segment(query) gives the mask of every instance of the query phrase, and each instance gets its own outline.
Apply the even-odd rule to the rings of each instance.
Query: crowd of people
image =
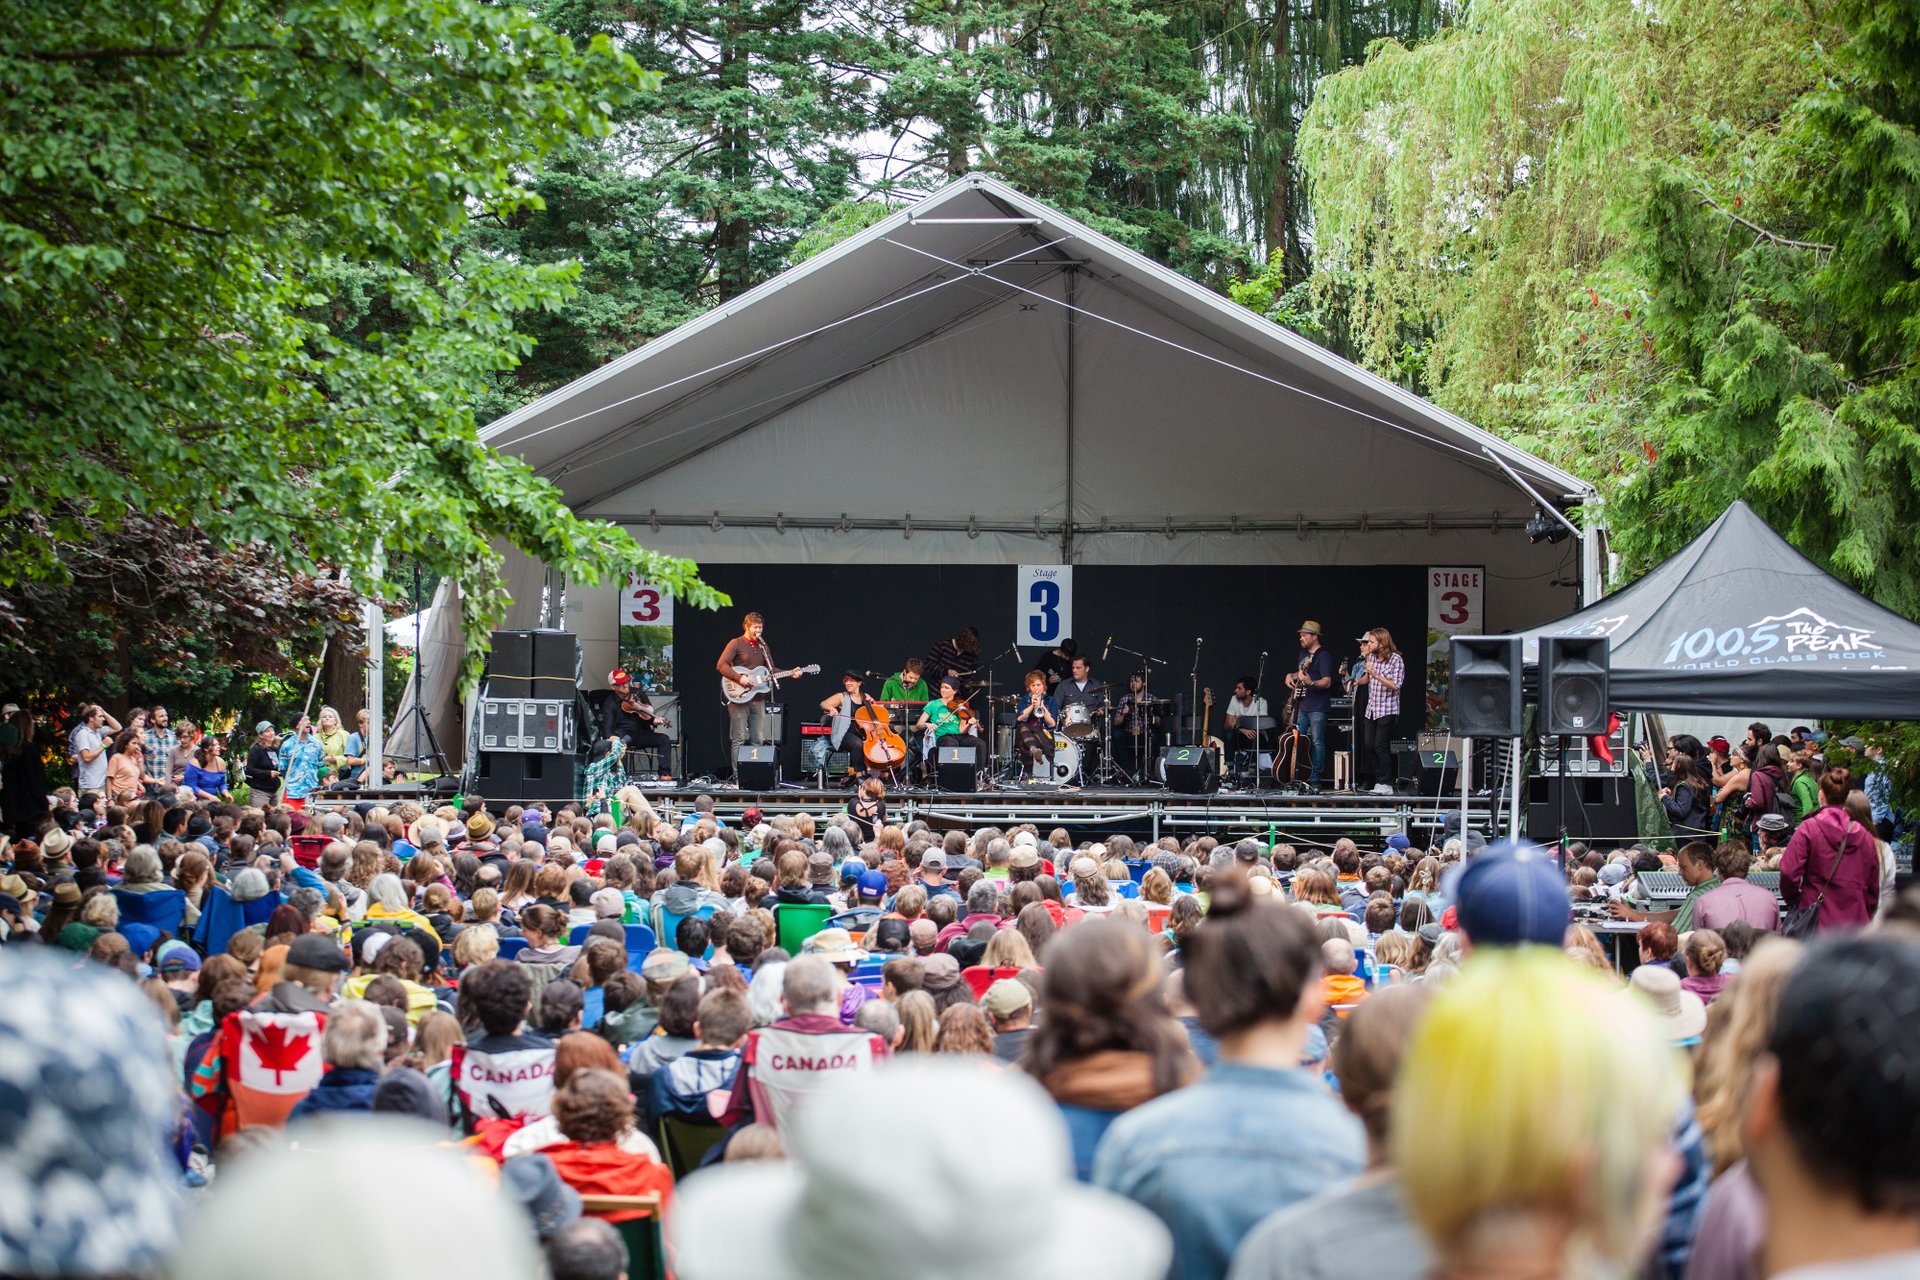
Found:
[[[1375,847],[1203,836],[1146,843],[1023,826],[965,831],[890,823],[874,786],[848,812],[717,815],[708,796],[679,811],[629,785],[604,807],[350,802],[310,785],[354,757],[336,718],[262,747],[281,775],[248,805],[182,777],[114,792],[112,760],[182,749],[107,750],[103,789],[54,795],[44,815],[0,845],[0,1114],[0,1275],[132,1276],[352,1266],[343,1252],[286,1248],[337,1223],[384,1269],[453,1265],[469,1276],[605,1280],[668,1268],[688,1280],[840,1274],[1290,1280],[1340,1276],[1874,1280],[1920,1274],[1920,895],[1897,880],[1869,778],[1821,768],[1807,810],[1767,805],[1736,829],[1706,818],[1663,847],[1538,850],[1447,823],[1427,845],[1397,833]],[[1665,870],[1688,886],[1679,903],[1652,902],[1636,886]],[[1677,741],[1664,765],[1670,798],[1694,776]],[[128,734],[92,708],[87,742]],[[147,713],[139,734],[192,732]]]

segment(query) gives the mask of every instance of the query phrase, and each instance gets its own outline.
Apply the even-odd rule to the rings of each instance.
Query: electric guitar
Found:
[[[769,689],[774,679],[792,679],[804,675],[819,675],[821,668],[816,664],[771,672],[766,666],[759,666],[745,671],[740,679],[721,677],[723,699],[732,704],[745,704]]]

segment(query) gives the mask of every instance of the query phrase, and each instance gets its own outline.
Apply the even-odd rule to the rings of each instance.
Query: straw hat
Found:
[[[1633,970],[1629,985],[1648,1002],[1666,1029],[1668,1040],[1677,1044],[1689,1042],[1700,1037],[1704,1030],[1707,1016],[1705,1003],[1699,996],[1683,988],[1679,976],[1666,964],[1644,963]]]

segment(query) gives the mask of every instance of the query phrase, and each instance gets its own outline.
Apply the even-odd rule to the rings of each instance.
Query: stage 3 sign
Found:
[[[1072,567],[1060,565],[1020,565],[1017,572],[1015,642],[1020,645],[1053,647],[1073,634],[1072,603]]]

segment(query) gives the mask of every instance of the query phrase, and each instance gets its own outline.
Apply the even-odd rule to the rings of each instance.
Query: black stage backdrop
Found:
[[[1096,681],[1122,681],[1135,659],[1115,648],[1105,662],[1099,656],[1106,640],[1166,660],[1151,667],[1151,686],[1160,696],[1187,698],[1196,637],[1201,638],[1199,684],[1215,691],[1214,731],[1236,678],[1254,675],[1262,649],[1269,651],[1263,688],[1278,715],[1283,699],[1282,676],[1298,662],[1297,626],[1304,618],[1318,620],[1335,660],[1358,657],[1357,635],[1371,626],[1385,626],[1408,658],[1400,731],[1410,737],[1425,697],[1426,568],[1418,565],[1357,567],[1143,566],[1075,566],[1073,576],[1073,620],[1081,654],[1091,657]],[[784,667],[819,663],[821,675],[783,683],[783,776],[798,779],[799,724],[819,719],[818,702],[841,689],[839,675],[848,668],[888,673],[969,624],[981,632],[983,660],[1008,650],[1016,611],[1014,566],[704,564],[701,577],[735,602],[726,612],[677,610],[674,641],[688,773],[728,776],[725,712],[713,663],[747,611],[764,614],[771,654]],[[994,667],[997,693],[1008,692],[1042,651],[1027,647],[1023,663],[1010,654]],[[867,692],[879,695],[879,682],[868,681]]]

